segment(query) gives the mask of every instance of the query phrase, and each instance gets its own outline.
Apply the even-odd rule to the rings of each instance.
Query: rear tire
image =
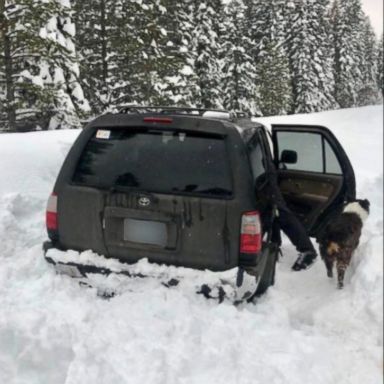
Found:
[[[275,279],[275,273],[279,247],[275,244],[271,244],[270,247],[272,248],[268,256],[262,276],[255,294],[256,296],[260,296],[266,292],[270,286],[274,285]]]

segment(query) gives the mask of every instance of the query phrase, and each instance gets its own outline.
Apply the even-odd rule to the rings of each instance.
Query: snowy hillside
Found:
[[[44,218],[46,201],[65,155],[79,132],[75,130],[0,135],[0,383],[131,384],[258,384],[378,384],[382,382],[383,366],[383,149],[383,107],[377,106],[312,114],[258,119],[265,123],[302,123],[327,125],[338,137],[349,156],[356,172],[358,196],[371,200],[371,214],[364,229],[361,244],[347,273],[345,290],[336,290],[336,281],[327,279],[324,266],[319,260],[311,270],[295,273],[289,270],[297,254],[288,242],[283,245],[284,256],[278,265],[276,285],[254,305],[235,307],[229,303],[218,304],[181,288],[166,288],[151,280],[133,279],[121,295],[109,300],[99,298],[95,290],[81,287],[70,277],[56,275],[43,259],[41,244],[46,238]]]

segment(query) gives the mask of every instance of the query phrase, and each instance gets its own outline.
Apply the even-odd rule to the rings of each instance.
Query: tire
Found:
[[[264,270],[262,276],[255,294],[259,296],[263,294],[267,291],[270,286],[274,285],[275,279],[275,275],[276,265],[279,247],[274,244],[269,245],[270,251],[268,253],[267,258]]]

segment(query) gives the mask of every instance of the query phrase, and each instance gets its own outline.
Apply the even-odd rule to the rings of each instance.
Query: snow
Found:
[[[38,86],[43,87],[44,87],[44,83],[42,78],[39,76],[33,76],[32,79],[32,83]]]
[[[75,24],[71,22],[70,23],[70,19],[67,19],[67,23],[64,25],[63,30],[69,34],[69,35],[74,36],[75,36],[76,33]]]
[[[181,69],[180,73],[184,75],[189,76],[193,74],[193,71],[191,67],[186,65]]]
[[[226,112],[216,111],[207,111],[203,113],[202,116],[208,118],[213,118],[220,119],[229,120],[231,116],[230,113]]]
[[[364,228],[360,246],[347,273],[345,289],[336,290],[336,281],[327,279],[324,266],[320,260],[311,270],[295,273],[289,270],[297,254],[286,240],[283,247],[284,256],[278,264],[276,284],[256,303],[235,307],[229,302],[218,304],[193,293],[186,286],[166,288],[153,279],[132,278],[124,286],[121,294],[109,300],[100,298],[94,289],[80,287],[74,279],[56,274],[44,260],[40,244],[46,239],[44,224],[45,204],[63,160],[80,131],[72,130],[0,135],[0,262],[0,383],[119,383],[210,384],[214,383],[329,384],[382,383],[383,356],[383,106],[375,106],[307,115],[285,116],[257,119],[265,123],[286,123],[317,124],[327,126],[336,134],[349,156],[356,172],[358,195],[371,201],[371,214]],[[168,272],[181,274],[194,280],[196,273],[190,270],[153,266],[142,260],[135,268],[151,273]],[[124,284],[110,277],[108,284]],[[210,279],[211,272],[204,271],[205,278]],[[68,251],[68,257],[77,256]],[[84,260],[91,255],[83,253]]]
[[[62,68],[56,67],[54,70],[54,83],[65,83],[65,79],[64,74]]]
[[[74,87],[72,93],[73,97],[74,97],[79,101],[85,101],[85,99],[83,91],[80,85],[77,82]]]

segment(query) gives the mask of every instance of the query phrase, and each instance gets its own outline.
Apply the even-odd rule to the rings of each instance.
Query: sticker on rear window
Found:
[[[109,130],[98,130],[96,134],[96,138],[101,139],[109,139],[110,137],[111,131]]]

